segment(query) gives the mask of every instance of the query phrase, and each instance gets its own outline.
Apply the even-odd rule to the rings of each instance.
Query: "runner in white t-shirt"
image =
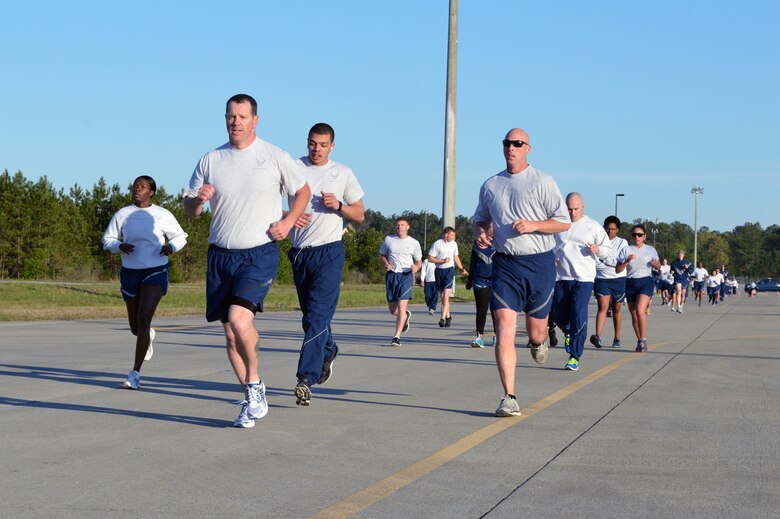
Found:
[[[709,276],[708,271],[703,266],[702,262],[699,260],[693,274],[693,284],[695,300],[699,301],[697,306],[701,306],[705,290],[706,280]]]
[[[410,228],[408,218],[400,217],[396,220],[395,227],[396,233],[385,238],[379,250],[380,258],[387,272],[385,276],[386,294],[389,312],[396,317],[395,334],[388,345],[395,347],[401,346],[400,335],[408,330],[411,316],[411,312],[407,310],[408,303],[412,296],[415,275],[422,265],[422,252],[419,242],[407,234]]]
[[[428,253],[428,261],[436,266],[435,279],[436,285],[441,295],[442,306],[439,327],[449,327],[451,323],[450,306],[450,296],[455,283],[454,266],[457,265],[462,276],[469,273],[464,269],[459,256],[458,246],[455,240],[455,229],[447,225],[443,231],[442,238],[433,243]]]
[[[316,123],[309,131],[307,138],[308,155],[299,159],[302,174],[312,190],[312,198],[292,231],[292,246],[288,253],[300,307],[303,314],[302,323],[304,333],[296,375],[298,382],[295,388],[296,404],[308,407],[311,397],[311,387],[316,384],[322,385],[330,379],[333,372],[333,365],[339,350],[331,331],[331,324],[338,302],[345,256],[342,234],[345,220],[361,224],[364,219],[363,190],[351,169],[328,158],[334,147],[335,131],[328,123]]]

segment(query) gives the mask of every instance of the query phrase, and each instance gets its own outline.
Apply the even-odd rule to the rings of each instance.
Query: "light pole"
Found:
[[[618,214],[618,197],[622,197],[626,196],[622,193],[619,193],[615,194],[615,210],[614,214],[617,218]]]
[[[427,210],[423,210],[424,218],[424,247],[423,247],[427,252],[427,218],[428,212]]]
[[[697,220],[698,210],[698,195],[703,194],[704,191],[702,187],[695,186],[690,190],[694,195],[695,201],[694,224],[694,266],[698,265],[697,264],[697,244],[698,224]]]

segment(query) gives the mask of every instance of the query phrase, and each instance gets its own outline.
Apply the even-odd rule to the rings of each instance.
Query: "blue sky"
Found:
[[[259,102],[258,135],[297,156],[304,155],[308,127],[323,120],[336,128],[336,147],[331,157],[352,167],[364,187],[366,207],[387,214],[425,210],[441,214],[448,2],[444,0],[301,2],[248,2],[226,9],[215,1],[16,2],[3,5],[3,44],[0,48],[0,167],[35,180],[44,175],[57,187],[92,186],[101,177],[124,188],[139,174],[150,174],[171,193],[184,188],[199,157],[227,140],[223,117],[225,100],[239,91],[253,95]],[[769,1],[544,2],[460,0],[457,123],[457,214],[472,215],[481,182],[504,168],[500,141],[508,129],[517,125],[529,132],[533,146],[529,162],[556,178],[563,193],[578,191],[585,197],[585,213],[599,220],[614,212],[615,193],[624,193],[617,211],[622,220],[643,218],[694,223],[692,185],[704,187],[699,203],[699,225],[726,232],[746,222],[780,224],[776,206],[780,181],[780,2]]]

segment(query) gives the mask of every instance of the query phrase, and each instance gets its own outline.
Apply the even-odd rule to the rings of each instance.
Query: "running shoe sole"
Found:
[[[300,406],[309,406],[311,399],[311,392],[310,387],[300,382],[295,388],[296,404]]]
[[[403,334],[409,330],[410,323],[410,319],[412,314],[411,312],[407,310],[406,313],[406,319],[403,326],[402,331]]]
[[[147,351],[144,358],[144,361],[149,361],[153,356],[154,351],[153,348],[153,342],[155,338],[156,334],[155,330],[152,328],[150,328],[150,332],[149,343]]]

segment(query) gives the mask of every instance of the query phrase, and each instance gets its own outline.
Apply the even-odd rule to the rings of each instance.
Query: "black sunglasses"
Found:
[[[527,143],[521,140],[512,140],[504,139],[502,142],[504,147],[509,147],[510,145],[516,148],[521,148],[522,146],[527,144]]]
[[[630,234],[634,237],[641,237],[646,235],[643,233],[632,233]]]

